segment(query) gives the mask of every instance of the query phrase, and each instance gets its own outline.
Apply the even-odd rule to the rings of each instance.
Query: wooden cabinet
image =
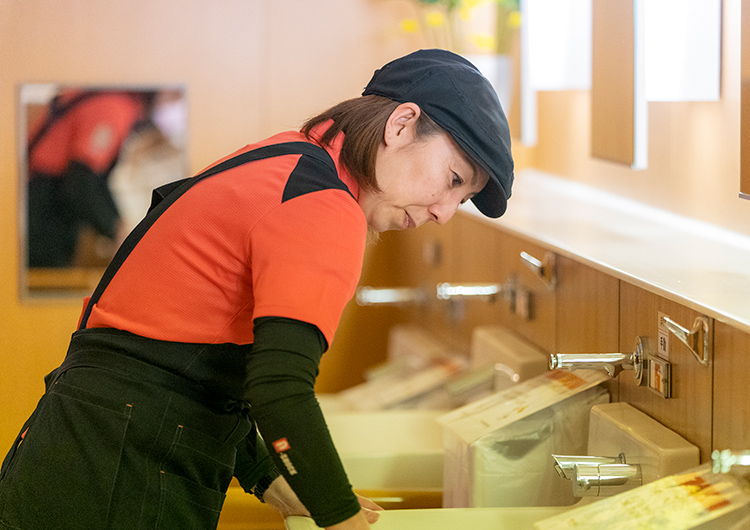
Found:
[[[556,318],[556,333],[557,351],[561,353],[605,353],[618,351],[619,311],[619,297],[620,283],[617,279],[565,257],[558,257],[557,262],[557,274],[558,278]]]
[[[468,353],[472,330],[477,326],[491,324],[504,326],[549,353],[586,353],[633,352],[637,336],[645,339],[652,355],[657,353],[660,313],[689,330],[701,313],[565,256],[555,255],[556,289],[550,289],[519,257],[523,251],[543,261],[549,249],[502,230],[490,222],[468,215],[459,215],[446,227],[428,226],[412,232],[399,234],[395,252],[383,264],[391,268],[390,277],[405,286],[425,285],[433,288],[440,282],[503,284],[514,277],[516,288],[530,293],[530,319],[520,315],[506,299],[501,298],[493,303],[480,300],[466,300],[452,307],[444,301],[435,300],[423,306],[400,311],[407,321],[419,323],[463,353]],[[713,338],[709,366],[701,365],[690,350],[673,335],[668,334],[668,354],[672,367],[672,397],[666,399],[644,386],[638,386],[631,371],[624,371],[609,383],[612,400],[627,402],[679,434],[700,448],[702,462],[709,460],[712,449],[750,450],[750,386],[746,382],[750,364],[750,334],[709,319],[709,333]]]
[[[334,393],[363,382],[365,370],[384,361],[387,354],[388,330],[406,319],[402,311],[394,307],[359,307],[352,299],[345,308],[335,338],[329,350],[322,356],[320,374],[316,381],[316,392],[321,393]],[[393,234],[385,233],[379,242],[369,244],[366,250],[364,265],[361,277],[361,284],[368,285],[389,286],[400,280],[400,271],[393,266],[393,256],[398,254],[400,242]]]
[[[712,367],[701,365],[687,347],[671,335],[669,341],[669,360],[672,364],[672,398],[665,399],[644,386],[638,386],[630,372],[622,372],[619,376],[619,401],[627,402],[676,432],[700,448],[702,461],[709,459],[712,448],[711,438],[712,426]],[[646,337],[653,355],[657,345],[660,312],[689,329],[700,314],[681,305],[621,281],[620,324],[620,347],[623,352],[633,351],[636,337]]]
[[[446,309],[445,303],[437,300],[435,295],[437,283],[456,281],[458,277],[456,272],[457,258],[456,234],[458,227],[454,220],[443,226],[429,223],[414,230],[403,231],[397,234],[399,245],[390,265],[400,273],[396,286],[417,287],[424,289],[426,298],[421,305],[405,305],[402,310],[409,320],[417,323],[434,333],[437,338],[447,344],[460,349],[456,339],[455,323]]]
[[[548,353],[554,353],[556,349],[555,339],[556,319],[556,299],[557,289],[549,286],[541,277],[524,263],[521,255],[526,254],[532,258],[545,263],[545,267],[552,270],[547,272],[547,279],[557,275],[554,254],[540,245],[506,234],[499,243],[502,259],[498,266],[502,271],[502,276],[510,280],[515,289],[514,300],[502,306],[500,322],[513,330],[527,340],[535,344]]]
[[[750,369],[750,334],[744,333],[720,322],[714,322],[714,383],[713,398],[714,406],[713,429],[713,449],[750,450],[750,385],[748,385],[748,373]]]
[[[460,284],[474,283],[493,284],[502,284],[507,279],[507,269],[504,265],[506,258],[503,247],[504,235],[486,222],[467,216],[457,215],[452,222],[456,223],[456,274],[454,281]],[[478,299],[466,299],[453,301],[453,316],[455,323],[456,343],[465,351],[469,352],[472,330],[478,326],[505,323],[508,303],[501,297],[493,301]]]
[[[433,293],[437,284],[444,282],[459,284],[479,283],[504,284],[511,278],[512,283],[525,298],[526,309],[521,311],[519,301],[500,296],[492,302],[482,299],[427,300],[423,305],[405,308],[410,320],[427,328],[439,338],[449,344],[458,352],[468,354],[472,330],[478,326],[489,324],[502,324],[549,353],[555,351],[555,291],[548,288],[543,281],[522,262],[520,255],[523,251],[542,260],[547,252],[544,248],[499,231],[489,223],[468,215],[457,215],[447,226],[426,225],[415,231],[400,233],[398,250],[391,265],[400,271],[398,285],[424,287],[426,292]]]
[[[557,257],[556,327],[555,332],[557,353],[609,353],[619,351],[619,300],[620,282],[615,278],[566,257]],[[612,401],[618,401],[618,379],[612,379],[608,385]]]
[[[457,271],[461,271],[458,281],[468,283],[495,283],[505,285],[511,289],[509,297],[501,296],[492,303],[479,300],[466,300],[463,304],[464,315],[457,327],[457,332],[462,342],[468,346],[473,327],[486,324],[501,324],[549,353],[555,350],[555,292],[547,287],[543,281],[523,263],[520,256],[523,251],[540,259],[548,252],[539,246],[499,231],[488,223],[470,216],[462,216],[458,225],[456,247]]]

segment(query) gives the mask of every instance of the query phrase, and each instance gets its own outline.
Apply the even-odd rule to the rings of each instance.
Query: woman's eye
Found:
[[[455,187],[460,187],[464,182],[464,181],[458,174],[454,173],[453,172],[452,186]]]
[[[465,197],[461,200],[460,204],[464,204],[470,200],[474,198],[475,194],[471,194]]]

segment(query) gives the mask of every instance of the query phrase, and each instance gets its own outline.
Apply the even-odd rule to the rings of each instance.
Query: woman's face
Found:
[[[417,119],[421,111],[417,105],[405,102],[393,111],[386,126],[384,140],[379,149],[376,162],[376,178],[381,192],[360,191],[359,203],[365,214],[369,228],[377,232],[414,228],[430,221],[444,225],[453,215],[459,206],[480,191],[488,183],[488,175],[476,172],[447,133],[436,134],[417,139],[415,132]]]

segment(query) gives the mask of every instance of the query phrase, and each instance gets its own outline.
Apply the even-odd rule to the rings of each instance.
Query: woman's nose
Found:
[[[434,204],[428,208],[431,217],[434,222],[440,225],[447,223],[453,216],[461,203],[443,202]]]

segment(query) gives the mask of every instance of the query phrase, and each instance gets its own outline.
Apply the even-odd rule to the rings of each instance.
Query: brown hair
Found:
[[[312,128],[329,120],[334,120],[332,126],[326,130],[320,139],[320,143],[325,146],[329,145],[340,132],[344,132],[345,136],[340,156],[340,162],[350,173],[361,188],[371,191],[379,191],[375,173],[375,166],[378,149],[383,141],[386,123],[391,114],[400,103],[385,97],[368,95],[342,102],[307,120],[301,130],[309,139]],[[444,131],[422,111],[419,117],[416,131],[417,137],[430,136]]]

